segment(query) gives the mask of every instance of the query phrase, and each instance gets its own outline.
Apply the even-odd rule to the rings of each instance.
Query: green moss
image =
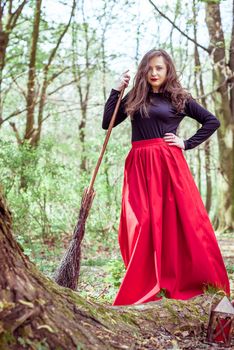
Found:
[[[0,350],[5,350],[9,348],[9,346],[13,345],[17,345],[15,344],[17,343],[15,338],[12,334],[12,333],[7,331],[3,333],[0,336]]]
[[[215,294],[217,293],[224,296],[225,294],[224,290],[221,289],[216,286],[210,284],[206,284],[208,285],[205,285],[204,289],[204,293],[207,294]]]
[[[19,344],[27,349],[28,349],[28,345],[29,347],[35,350],[50,350],[50,348],[47,342],[46,343],[46,339],[40,340],[42,341],[32,340],[28,338],[24,338],[20,337],[18,339],[18,344]]]
[[[6,301],[5,299],[4,299],[0,301],[0,312],[2,312],[4,310],[10,309],[15,307],[15,303]]]
[[[135,318],[134,315],[133,315],[129,312],[125,312],[127,313],[121,314],[121,319],[129,325],[137,326],[138,328],[138,325],[134,318]]]
[[[172,307],[174,306],[172,306],[170,301],[165,300],[164,305],[164,306],[170,313],[175,319],[176,320],[180,319],[179,318],[178,312]],[[174,301],[173,299],[173,305],[174,303],[175,299]]]

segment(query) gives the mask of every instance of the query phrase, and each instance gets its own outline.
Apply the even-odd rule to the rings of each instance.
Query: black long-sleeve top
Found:
[[[176,134],[178,126],[184,117],[188,116],[198,121],[203,126],[197,130],[195,134],[188,139],[184,140],[185,150],[191,149],[199,145],[211,136],[216,130],[220,126],[220,122],[211,112],[207,110],[194,100],[191,98],[186,101],[184,111],[179,113],[176,116],[176,110],[170,101],[163,92],[154,93],[151,89],[150,93],[150,103],[148,111],[150,118],[142,118],[141,114],[138,111],[134,113],[133,120],[131,118],[132,134],[132,142],[140,140],[156,138],[161,138],[168,132]],[[102,129],[108,129],[109,124],[115,108],[120,92],[112,88],[110,94],[105,104],[104,109],[102,125]],[[125,105],[128,93],[122,99],[115,120],[114,127],[124,121],[128,116],[125,111]]]

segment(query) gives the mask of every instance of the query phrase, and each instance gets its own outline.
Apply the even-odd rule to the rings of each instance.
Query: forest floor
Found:
[[[92,255],[92,257],[88,256],[83,260],[81,269],[80,282],[78,289],[82,295],[89,295],[95,298],[100,302],[112,302],[117,291],[125,271],[125,269],[119,252],[114,253],[117,255],[113,256],[113,251],[111,254],[107,251],[101,252],[96,257]],[[234,235],[229,233],[230,234],[222,234],[219,236],[216,235],[226,267],[230,281],[231,289],[231,296],[234,300]]]
[[[100,244],[89,246],[87,244],[83,244],[82,249],[82,257],[79,283],[78,290],[82,296],[85,296],[95,298],[97,302],[103,302],[111,305],[114,298],[117,292],[125,271],[124,265],[120,253],[119,249],[108,249]],[[49,277],[52,277],[54,272],[60,261],[67,246],[68,246],[70,237],[66,235],[59,241],[52,240],[42,243],[33,243],[30,249],[26,248],[25,253],[29,256],[31,260],[35,262],[39,269]],[[234,233],[226,233],[224,234],[216,235],[230,280],[231,288],[231,296],[234,300]]]
[[[234,298],[234,235],[233,232],[230,236],[230,234],[225,237],[225,235],[223,235],[219,237],[217,237],[218,239],[219,244],[224,260],[227,270],[229,275],[231,288],[232,298]]]
[[[95,246],[95,247],[84,244],[83,249],[79,283],[77,292],[82,296],[93,299],[97,302],[110,306],[112,303],[117,292],[125,270],[120,254],[119,250],[104,249],[101,244]],[[55,270],[58,265],[67,246],[70,238],[65,236],[57,243],[53,241],[48,241],[41,245],[34,251],[30,252],[29,256],[47,276],[52,277]],[[228,273],[231,285],[231,299],[234,300],[234,236],[232,233],[226,234],[216,235],[224,260]],[[195,350],[210,349],[222,349],[222,347],[214,347],[209,345],[204,342],[206,335],[206,329],[204,332],[197,337],[185,334],[179,335],[180,339],[175,340],[175,345],[169,349],[191,349]],[[162,349],[168,349],[162,345]],[[227,349],[234,349],[233,346]]]

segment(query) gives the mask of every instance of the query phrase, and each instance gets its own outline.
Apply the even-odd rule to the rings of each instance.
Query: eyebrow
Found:
[[[155,65],[155,67],[164,67],[161,65]],[[149,66],[149,68],[152,68],[152,66]]]

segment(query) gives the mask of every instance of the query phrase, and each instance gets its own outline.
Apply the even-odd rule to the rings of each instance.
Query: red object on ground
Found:
[[[228,317],[224,319],[218,319],[218,323],[215,330],[213,337],[215,342],[224,342],[224,344],[227,340],[228,339],[231,327],[231,319],[232,318]]]
[[[230,296],[230,289],[228,277],[221,253],[207,212],[196,184],[181,148],[170,145],[161,137],[147,140],[134,141],[125,161],[124,178],[122,190],[122,205],[119,228],[119,244],[123,260],[126,268],[126,272],[118,292],[112,305],[124,305],[139,304],[160,299],[156,294],[162,289],[166,289],[166,297],[176,299],[188,299],[204,292],[204,287],[209,284],[222,289]]]

